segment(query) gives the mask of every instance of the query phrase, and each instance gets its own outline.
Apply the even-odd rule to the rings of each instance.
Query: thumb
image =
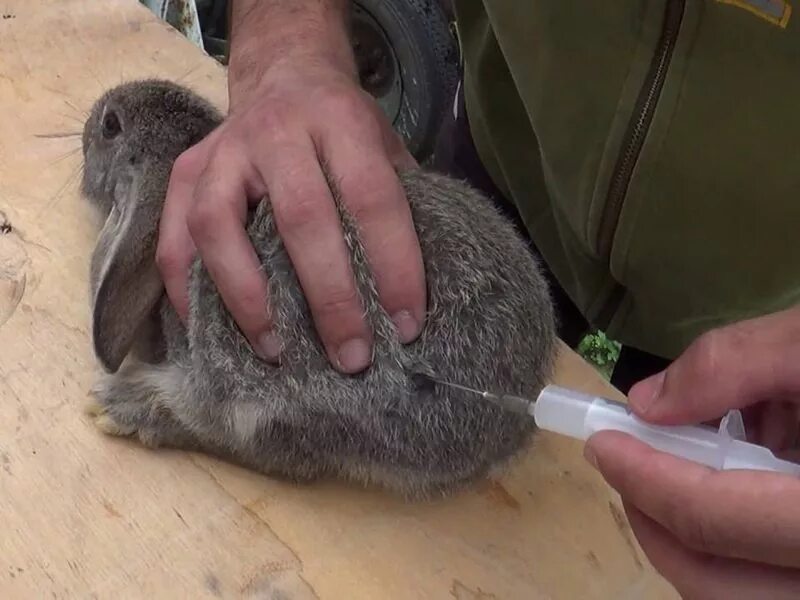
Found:
[[[635,414],[643,419],[656,424],[673,425],[697,423],[722,417],[729,409],[737,409],[766,400],[780,400],[800,402],[800,342],[800,306],[785,311],[727,326],[710,332],[700,337],[675,361],[664,371],[635,385],[629,392],[629,403]]]

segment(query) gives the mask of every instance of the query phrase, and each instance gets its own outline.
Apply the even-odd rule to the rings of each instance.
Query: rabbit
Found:
[[[94,390],[91,414],[97,427],[107,434],[137,437],[142,445],[204,453],[272,477],[300,484],[334,478],[358,487],[378,488],[411,500],[447,496],[493,475],[531,444],[537,428],[530,417],[505,410],[478,396],[433,382],[432,378],[535,397],[553,374],[557,345],[555,314],[550,293],[537,259],[512,225],[488,200],[466,183],[419,167],[398,174],[407,196],[423,255],[428,303],[425,324],[418,340],[404,346],[379,301],[356,226],[333,189],[365,314],[375,336],[373,362],[359,375],[343,375],[331,366],[314,329],[310,311],[276,226],[267,196],[249,212],[246,229],[269,281],[270,309],[283,349],[279,365],[262,362],[232,319],[201,260],[196,257],[190,271],[188,324],[184,326],[169,302],[155,262],[159,220],[174,160],[213,131],[224,119],[212,104],[188,89],[168,81],[149,79],[123,83],[107,91],[93,106],[84,126],[82,194],[104,220],[93,251],[89,270],[93,350],[103,369]]]

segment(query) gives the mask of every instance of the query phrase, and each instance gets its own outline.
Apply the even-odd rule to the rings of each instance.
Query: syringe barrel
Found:
[[[703,425],[662,427],[646,423],[635,416],[625,404],[611,401],[551,385],[543,389],[533,408],[533,417],[539,428],[583,440],[600,430],[615,430],[627,433],[657,450],[718,469],[752,469],[778,472],[800,476],[800,465],[776,458],[768,448],[732,438],[729,434]]]
[[[539,428],[584,440],[599,430],[615,430],[627,433],[656,449],[716,468],[722,467],[727,449],[727,441],[721,438],[716,430],[702,426],[661,427],[645,423],[635,416],[625,404],[583,394],[555,386],[547,386],[541,393],[534,407],[534,418]]]
[[[542,429],[575,438],[586,440],[589,436],[586,430],[586,416],[596,398],[571,390],[552,385],[548,385],[542,390],[533,408],[533,416],[537,426]]]

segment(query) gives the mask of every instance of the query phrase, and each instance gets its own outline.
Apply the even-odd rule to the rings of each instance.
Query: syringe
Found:
[[[800,464],[777,458],[768,448],[747,442],[741,412],[732,409],[722,420],[718,429],[702,425],[682,426],[659,426],[645,422],[636,416],[626,404],[553,385],[546,386],[535,401],[515,395],[488,392],[431,378],[434,382],[477,394],[505,409],[530,415],[540,429],[582,440],[601,430],[617,430],[628,434],[658,450],[720,470],[743,469],[771,471],[800,476]]]
[[[718,429],[702,425],[684,426],[657,426],[643,421],[633,414],[626,404],[551,385],[542,390],[536,402],[529,404],[529,411],[539,428],[583,440],[588,439],[593,433],[603,430],[615,430],[624,432],[658,450],[721,470],[744,469],[771,471],[800,476],[800,464],[777,458],[768,448],[747,442],[741,414],[739,410],[730,410],[722,420]]]

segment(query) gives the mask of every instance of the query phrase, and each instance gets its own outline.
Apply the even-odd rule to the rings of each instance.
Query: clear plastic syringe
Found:
[[[515,395],[479,391],[468,387],[431,378],[437,383],[475,393],[505,409],[530,415],[540,429],[582,440],[601,430],[617,430],[628,434],[658,450],[720,470],[745,469],[771,471],[800,476],[800,464],[777,458],[768,448],[747,442],[740,410],[732,410],[723,418],[718,429],[702,425],[682,426],[658,426],[643,421],[633,414],[626,404],[552,385],[544,387],[536,401]]]
[[[615,430],[627,433],[658,450],[721,470],[746,469],[780,472],[800,476],[800,464],[777,458],[768,448],[747,442],[740,410],[732,410],[723,418],[718,429],[702,425],[684,426],[659,426],[644,422],[633,414],[629,407],[625,404],[551,385],[544,388],[535,403],[529,403],[529,411],[539,428],[583,440],[600,430]]]

